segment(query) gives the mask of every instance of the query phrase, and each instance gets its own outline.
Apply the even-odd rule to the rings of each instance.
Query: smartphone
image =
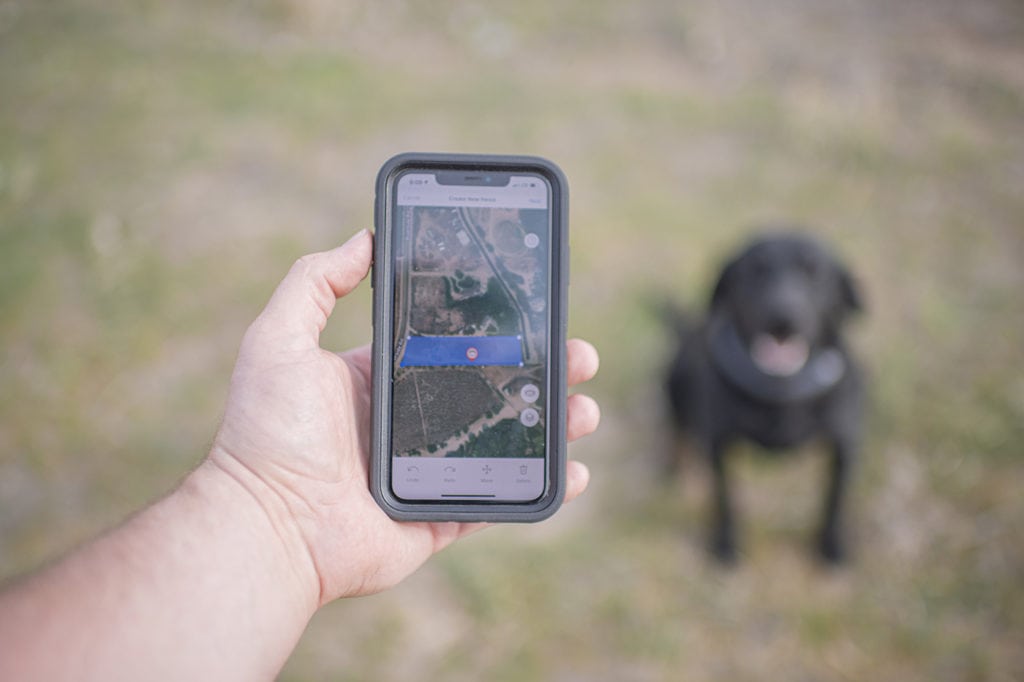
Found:
[[[567,182],[555,164],[538,157],[429,154],[403,154],[386,161],[378,176],[376,190],[374,273],[373,397],[370,490],[384,511],[397,520],[538,521],[555,513],[565,494],[566,319],[568,272],[567,221]]]

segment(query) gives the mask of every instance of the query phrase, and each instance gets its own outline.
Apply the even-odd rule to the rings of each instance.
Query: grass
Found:
[[[595,472],[592,491],[542,526],[491,530],[448,550],[395,591],[322,609],[283,674],[283,679],[929,679],[1017,679],[1024,673],[1022,571],[1024,392],[1024,203],[1019,190],[1024,159],[1024,86],[1020,74],[1024,15],[1011,3],[931,3],[925,13],[874,1],[850,7],[806,2],[768,11],[756,3],[525,2],[501,7],[366,2],[122,3],[63,0],[0,7],[0,545],[0,575],[26,570],[154,499],[203,455],[215,428],[238,340],[290,262],[303,252],[331,247],[372,220],[372,177],[390,154],[411,149],[540,153],[557,161],[570,177],[572,208],[571,332],[592,339],[602,351],[602,374],[589,388],[605,411],[601,435],[572,448]],[[869,309],[851,332],[873,375],[871,429],[854,496],[855,565],[841,572],[822,571],[807,552],[819,502],[822,461],[813,450],[780,461],[739,453],[737,481],[743,513],[744,563],[729,573],[707,564],[702,548],[707,489],[698,461],[677,481],[657,481],[654,464],[664,443],[657,377],[671,340],[651,308],[665,294],[699,307],[721,260],[753,226],[768,220],[806,224],[845,255],[863,288]],[[340,305],[324,344],[341,349],[369,339],[369,293],[365,287]]]

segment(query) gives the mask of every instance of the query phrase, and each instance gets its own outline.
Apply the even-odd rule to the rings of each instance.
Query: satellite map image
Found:
[[[396,223],[395,341],[392,444],[396,456],[449,457],[545,457],[545,361],[547,338],[547,211],[533,209],[401,206]]]

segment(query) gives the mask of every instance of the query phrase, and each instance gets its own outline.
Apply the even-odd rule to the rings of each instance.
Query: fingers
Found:
[[[580,394],[574,394],[567,399],[567,438],[569,442],[589,434],[596,430],[600,421],[600,409],[596,401],[586,395]]]
[[[577,394],[567,397],[567,440],[573,441],[596,430],[600,421],[600,409],[596,401],[586,395]],[[570,339],[567,344],[567,383],[571,386],[587,381],[594,377],[599,367],[599,356],[593,345],[581,339]],[[567,464],[566,473],[567,477],[565,502],[570,502],[582,493],[586,488],[590,479],[589,469],[581,462],[570,460]]]
[[[255,325],[260,330],[292,339],[292,345],[318,345],[318,339],[334,307],[336,300],[346,295],[364,279],[368,272],[372,259],[372,235],[363,229],[341,246],[329,251],[305,255],[297,261],[277,288]]]
[[[581,494],[586,488],[590,479],[590,473],[588,468],[581,462],[574,460],[567,461],[567,474],[565,502],[570,502]]]
[[[596,349],[587,341],[580,339],[570,339],[567,343],[567,383],[571,386],[587,381],[594,377],[599,367],[599,357]]]

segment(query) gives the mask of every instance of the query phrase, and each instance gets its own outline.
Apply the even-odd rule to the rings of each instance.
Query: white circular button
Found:
[[[530,403],[536,402],[540,394],[539,388],[533,384],[525,384],[520,391],[520,396],[525,402]]]

